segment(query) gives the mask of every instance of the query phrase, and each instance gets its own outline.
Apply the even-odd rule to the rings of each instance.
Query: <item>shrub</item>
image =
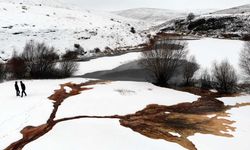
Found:
[[[200,79],[201,88],[206,89],[211,89],[212,87],[211,75],[209,73],[207,69],[206,69],[204,70],[203,70],[201,74]]]
[[[241,52],[240,55],[240,66],[247,78],[250,78],[250,41],[246,42],[245,43],[244,50],[243,48]]]
[[[64,62],[60,62],[59,69],[61,76],[62,77],[69,77],[73,75],[73,73],[75,73],[78,69],[79,65],[75,62],[71,61],[62,61]]]
[[[174,40],[167,39],[160,41],[159,41],[155,43],[153,50],[148,51],[144,51],[142,54],[142,59],[141,57],[140,63],[142,67],[149,71],[153,74],[155,80],[155,84],[159,85],[160,86],[167,86],[168,82],[175,72],[177,68],[178,67],[182,64],[184,59],[186,59],[186,55],[188,52],[188,50],[186,50],[186,42],[178,40]]]
[[[2,81],[5,77],[5,72],[6,74],[5,69],[5,68],[4,64],[0,62],[0,81]]]
[[[102,51],[98,48],[95,48],[94,51],[96,53],[100,53]]]
[[[230,65],[228,61],[224,60],[226,61],[223,61],[219,64],[215,63],[212,70],[213,81],[216,83],[215,87],[219,92],[224,93],[231,93],[235,92],[236,86],[237,88],[237,83],[238,79],[234,67]]]
[[[34,78],[40,78],[44,79],[51,78],[56,78],[54,77],[56,69],[55,68],[56,62],[59,58],[59,57],[56,53],[54,48],[52,47],[47,46],[45,43],[37,43],[33,41],[29,41],[31,42],[26,43],[24,50],[22,54],[22,59],[24,59],[26,63],[27,67],[27,71],[29,75],[29,77]]]
[[[193,14],[192,12],[188,14],[187,19],[189,21],[193,20],[195,17],[194,12]]]
[[[19,56],[12,56],[12,58],[8,60],[7,65],[7,71],[11,74],[11,78],[20,79],[22,79],[26,77],[27,69],[26,63],[25,62],[23,58]]]
[[[184,65],[183,74],[184,79],[185,81],[185,85],[188,86],[191,84],[193,76],[194,76],[195,72],[199,69],[199,65],[198,65],[194,56],[190,56],[190,57]]]
[[[130,32],[134,34],[136,33],[135,28],[133,27],[131,27]]]
[[[78,52],[74,51],[70,51],[68,49],[64,55],[62,55],[62,59],[65,60],[73,60],[78,58]]]

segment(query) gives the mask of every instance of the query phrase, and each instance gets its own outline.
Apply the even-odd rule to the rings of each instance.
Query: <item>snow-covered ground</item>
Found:
[[[80,115],[105,115],[122,114],[133,113],[145,107],[149,104],[174,104],[186,101],[195,101],[198,97],[194,95],[173,90],[170,89],[160,88],[148,83],[124,82],[115,82],[102,85],[89,86],[94,88],[93,90],[81,92],[82,94],[72,97],[66,100],[61,107],[57,117],[70,117]],[[20,130],[29,125],[36,126],[46,122],[52,110],[52,102],[46,98],[51,95],[55,89],[58,89],[60,84],[68,82],[80,83],[86,81],[86,79],[74,78],[75,79],[53,80],[44,80],[24,81],[27,87],[27,97],[21,98],[15,97],[14,85],[14,81],[7,82],[0,84],[0,92],[1,90],[0,101],[0,150],[6,147],[11,143],[21,138]],[[116,122],[115,126],[119,127]]]
[[[46,43],[56,48],[60,54],[69,49],[73,49],[74,44],[80,44],[86,51],[92,50],[99,47],[102,51],[107,46],[113,49],[117,47],[134,46],[144,43],[147,39],[145,34],[140,32],[140,30],[144,30],[147,26],[141,21],[129,19],[106,12],[102,12],[93,10],[81,10],[72,8],[72,9],[57,7],[51,7],[55,5],[52,0],[50,5],[44,5],[32,4],[27,2],[34,2],[30,0],[24,3],[20,3],[7,0],[2,0],[0,3],[0,46],[1,44],[0,53],[0,57],[5,58],[9,58],[14,50],[21,52],[26,42],[33,40]],[[133,26],[137,32],[135,34],[130,31]]]
[[[187,93],[164,88],[157,87],[149,83],[141,82],[118,81],[99,85],[92,85],[93,89],[88,91],[84,91],[80,94],[66,99],[59,108],[56,118],[71,117],[81,115],[113,115],[117,114],[122,115],[132,113],[142,109],[149,104],[154,104],[171,105],[183,102],[191,102],[197,100],[198,96]],[[118,120],[104,119],[81,119],[57,124],[50,132],[28,145],[23,149],[28,150],[58,149],[63,150],[87,148],[91,150],[104,149],[110,150],[115,149],[129,149],[133,150],[138,149],[155,149],[159,150],[163,149],[180,150],[185,149],[177,144],[161,140],[154,140],[141,135],[127,128],[120,126]],[[41,80],[25,81],[27,88],[28,97],[22,98],[15,97],[14,85],[14,81],[5,82],[0,84],[0,89],[1,93],[0,98],[0,149],[6,148],[11,143],[21,138],[20,130],[29,125],[37,126],[46,122],[52,110],[52,101],[47,99],[59,85],[67,82],[82,83],[89,79],[71,78],[70,79],[54,80]],[[211,135],[196,134],[189,138],[197,146],[198,150],[220,150],[223,148],[230,150],[238,149],[241,150],[249,150],[249,145],[247,140],[250,133],[248,129],[250,122],[248,115],[250,111],[249,106],[231,109],[227,112],[232,116],[226,119],[237,121],[232,125],[238,129],[231,133],[235,136],[231,138],[218,137]],[[189,41],[190,54],[195,54],[198,62],[203,66],[209,67],[211,62],[216,59],[220,60],[227,56],[234,65],[237,65],[236,57],[242,46],[242,42],[238,41],[234,41],[210,39],[203,39],[199,41]],[[130,53],[119,56],[98,58],[90,61],[80,63],[80,69],[77,74],[79,75],[91,72],[112,69],[124,63],[138,59],[141,53]],[[219,99],[228,104],[233,105],[237,103],[250,102],[250,97],[248,95],[240,97],[226,98]],[[217,57],[219,54],[209,55],[212,53],[217,53],[221,49],[230,51],[225,56]],[[208,61],[206,60],[206,56],[210,56]]]
[[[250,113],[250,106],[244,106],[246,107],[234,108],[226,112],[230,114],[230,118],[225,118],[235,122],[232,126],[236,127],[236,131],[231,133],[234,137],[230,138],[221,137],[210,135],[196,134],[188,139],[192,140],[194,143],[198,149],[199,150],[219,150],[223,149],[230,150],[236,150],[234,149],[241,150],[249,150],[250,148],[249,140],[250,129],[249,131],[250,123],[249,115]],[[241,97],[224,98],[220,98],[220,100],[224,102],[227,105],[234,105],[237,103],[250,103],[250,96],[239,96]]]
[[[84,148],[90,150],[152,150],[164,150],[168,149],[173,150],[186,150],[177,144],[168,142],[161,140],[154,140],[143,136],[139,134],[134,132],[130,129],[120,126],[119,121],[117,120],[110,120],[98,119],[100,120],[92,119],[87,119],[85,120],[77,120],[66,122],[59,124],[49,133],[45,136],[36,141],[31,143],[24,148],[24,150],[42,150],[46,149],[65,150],[81,150]]]
[[[150,104],[171,105],[183,102],[193,102],[199,97],[192,94],[186,93],[164,88],[157,87],[149,83],[141,82],[125,82],[114,82],[102,85],[89,86],[95,88],[92,90],[86,91],[79,95],[73,97],[64,102],[60,108],[56,117],[57,119],[79,115],[100,115],[98,116],[105,115],[123,115],[135,113],[136,111],[141,110],[146,106]]]
[[[188,48],[190,52],[189,54],[195,56],[197,60],[197,61],[201,66],[203,68],[210,68],[213,64],[215,61],[219,62],[226,59],[239,71],[239,55],[244,46],[244,42],[243,41],[235,40],[215,39],[211,38],[204,38],[200,40],[192,40],[188,41]]]
[[[12,142],[17,140],[22,137],[20,132],[25,126],[30,125],[34,125],[34,126],[42,124],[46,122],[53,108],[52,102],[46,98],[52,94],[54,90],[59,88],[59,84],[71,81],[71,79],[66,79],[64,80],[44,80],[28,81],[24,81],[27,87],[27,92],[28,96],[23,98],[17,97],[15,96],[14,83],[13,81],[2,83],[0,85],[0,92],[1,90],[0,99],[0,149],[2,149]],[[83,79],[74,79],[75,82],[81,82],[86,81]]]

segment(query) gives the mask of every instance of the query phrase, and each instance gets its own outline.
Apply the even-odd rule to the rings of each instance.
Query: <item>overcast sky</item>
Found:
[[[219,9],[228,8],[232,7],[246,4],[250,4],[250,0],[62,0],[68,3],[78,4],[78,6],[88,9],[108,10],[108,11],[125,9],[132,8],[146,7],[149,8],[160,8],[169,9],[182,10],[203,9]]]

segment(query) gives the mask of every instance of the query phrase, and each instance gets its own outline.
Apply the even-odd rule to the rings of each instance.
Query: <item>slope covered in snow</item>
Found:
[[[68,2],[66,6],[65,0],[64,2],[61,0],[0,0],[0,2],[5,2],[15,4],[23,4],[27,5],[40,6],[45,5],[43,6],[59,7],[65,8],[69,5]]]
[[[175,18],[182,17],[187,15],[188,14],[180,11],[164,9],[148,8],[134,8],[136,9],[131,9],[119,11],[113,12],[114,13],[121,16],[129,18],[137,19],[145,21],[152,24],[159,24]]]
[[[239,14],[250,13],[250,4],[246,4],[248,5],[244,5],[240,6],[227,9],[221,10],[214,12],[214,14]]]
[[[199,15],[196,14],[195,18],[191,20],[187,20],[186,17],[179,18],[175,18],[171,20],[165,22],[159,25],[152,27],[151,30],[157,33],[159,32],[176,33],[201,36],[208,37],[223,38],[236,39],[245,40],[249,40],[250,17],[250,5],[242,5],[244,6],[235,7],[228,9],[217,11],[212,13],[212,12]]]
[[[139,32],[139,31],[144,29],[144,23],[136,20],[123,18],[110,13],[87,10],[70,9],[64,8],[52,7],[44,5],[30,5],[17,3],[1,2],[0,5],[0,42],[1,46],[0,51],[0,57],[7,58],[11,55],[14,49],[20,52],[27,41],[32,40],[48,43],[50,45],[55,47],[61,53],[68,49],[73,49],[73,44],[79,44],[86,50],[92,50],[99,47],[102,51],[106,47],[113,49],[117,47],[134,46],[146,42],[146,35]],[[135,34],[130,31],[133,26],[136,32]]]

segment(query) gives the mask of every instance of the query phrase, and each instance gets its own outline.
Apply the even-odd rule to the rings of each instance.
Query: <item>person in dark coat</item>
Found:
[[[15,83],[16,96],[20,96],[20,92],[19,87],[17,81]]]
[[[21,81],[20,81],[22,92],[21,93],[21,97],[23,97],[24,93],[26,97],[27,96],[26,91],[25,93],[26,88],[25,84]]]

